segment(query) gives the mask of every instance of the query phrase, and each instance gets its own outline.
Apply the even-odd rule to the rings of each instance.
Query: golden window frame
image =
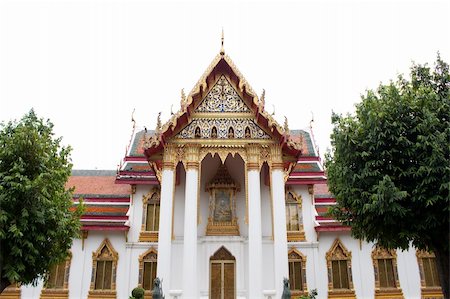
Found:
[[[160,198],[161,200],[160,194],[160,188],[158,187],[154,187],[150,192],[143,196],[143,209],[142,220],[141,231],[139,237],[139,241],[142,242],[158,242],[158,239],[159,231],[148,231],[146,230],[147,222],[147,212],[148,206],[154,195],[159,195],[159,199],[158,200],[160,204]]]
[[[302,288],[302,290],[297,290],[291,289],[291,294],[294,296],[300,296],[307,295],[308,293],[307,284],[306,267],[306,263],[307,257],[300,252],[300,251],[295,248],[291,248],[288,252],[288,263],[293,262],[300,261],[301,263]]]
[[[118,253],[114,249],[108,238],[106,238],[101,244],[96,251],[92,253],[92,274],[91,279],[90,290],[88,295],[88,299],[94,299],[99,297],[104,298],[110,299],[112,298],[116,298],[116,275],[118,259]],[[101,290],[95,289],[95,285],[97,273],[97,261],[112,261],[112,272],[111,289],[105,290]],[[102,251],[105,246],[109,252],[110,256],[107,258],[100,256]]]
[[[297,207],[297,212],[299,230],[287,230],[287,241],[290,242],[297,242],[306,241],[303,223],[302,206],[302,199],[301,195],[298,195],[295,191],[290,188],[286,188],[285,193],[285,212],[286,210],[288,205],[293,205],[296,203],[289,203],[288,201],[288,197],[290,194],[295,201],[296,201]],[[287,223],[286,221],[286,225],[287,227]]]
[[[356,298],[353,284],[352,275],[351,261],[352,255],[343,244],[339,238],[336,238],[330,249],[326,254],[327,269],[328,275],[328,298]],[[332,261],[342,261],[342,260],[346,261],[349,289],[335,289],[333,286],[333,280]]]
[[[64,279],[63,288],[47,288],[46,285],[47,281],[46,280],[42,289],[40,298],[43,299],[57,298],[60,299],[65,298],[69,298],[69,290],[68,281],[70,272],[70,268],[72,256],[72,252],[69,252],[64,262],[65,262]]]
[[[442,298],[444,298],[441,287],[433,286],[428,286],[426,285],[425,274],[423,263],[423,258],[436,258],[434,254],[434,253],[422,250],[417,250],[416,253],[419,269],[421,285],[421,295],[423,299]],[[440,280],[439,276],[438,279]]]
[[[387,294],[391,299],[403,298],[402,290],[400,284],[398,276],[397,263],[397,257],[396,250],[391,249],[389,250],[379,246],[376,246],[373,250],[371,255],[372,257],[372,261],[374,269],[375,287],[375,299],[380,298],[386,298]],[[380,271],[378,263],[379,259],[391,259],[392,263],[395,287],[394,288],[390,287],[385,288],[380,286],[380,280],[379,275]]]
[[[157,249],[152,246],[146,251],[139,256],[139,271],[138,286],[143,288],[144,270],[144,262],[149,261],[147,260],[153,261],[157,264],[157,258],[158,254]],[[145,290],[145,298],[152,298],[152,290]],[[153,254],[155,255],[154,260],[150,259],[146,259],[146,256],[151,255]],[[153,283],[152,281],[152,285],[153,287]]]

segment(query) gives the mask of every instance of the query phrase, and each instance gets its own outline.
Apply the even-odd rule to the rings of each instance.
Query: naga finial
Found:
[[[158,113],[156,128],[156,133],[159,133],[160,132],[162,127],[161,118],[161,112]]]
[[[221,46],[220,55],[224,56],[223,55],[225,54],[224,45],[224,31],[222,27],[221,43]]]
[[[186,106],[186,96],[184,90],[184,88],[182,88],[181,91],[181,96],[180,105],[182,110],[184,110]]]
[[[289,134],[288,120],[286,116],[284,116],[284,130],[286,135]]]
[[[260,110],[264,110],[263,109],[265,105],[265,90],[264,88],[260,97],[259,104]]]

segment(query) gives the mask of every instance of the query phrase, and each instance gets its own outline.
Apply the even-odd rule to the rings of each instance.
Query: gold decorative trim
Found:
[[[334,290],[328,292],[328,298],[331,299],[331,298],[336,299],[352,299],[356,298],[355,292],[351,290]]]
[[[64,262],[65,263],[64,268],[64,279],[63,288],[47,288],[45,283],[43,288],[42,289],[40,298],[43,299],[51,298],[56,299],[64,299],[68,298],[68,291],[69,287],[68,283],[70,272],[70,268],[72,256],[72,252],[69,252],[67,257]]]
[[[287,230],[287,238],[288,242],[299,242],[306,241],[303,223],[302,206],[302,197],[295,192],[295,191],[290,188],[287,188],[285,192],[285,205],[292,204],[296,204],[293,202],[289,203],[288,201],[289,195],[291,195],[293,200],[296,202],[297,206],[298,230],[292,231]]]
[[[302,273],[302,289],[301,291],[297,290],[291,290],[292,295],[299,296],[308,294],[307,282],[306,269],[306,265],[307,257],[295,248],[291,248],[288,252],[288,263],[292,261],[292,262],[299,261],[301,262],[302,270],[301,275]]]
[[[209,212],[208,223],[206,229],[206,236],[220,235],[223,236],[225,235],[230,236],[235,235],[239,235],[239,227],[236,215],[236,193],[240,191],[240,185],[232,179],[225,165],[221,164],[212,180],[206,185],[206,191],[209,192]],[[228,194],[228,204],[224,201],[224,205],[219,205],[219,209],[217,211],[216,200],[217,192]],[[216,213],[218,212],[219,218],[216,218]]]
[[[17,284],[13,284],[4,289],[2,293],[0,295],[0,299],[20,299],[21,297],[21,289]]]
[[[444,296],[441,288],[434,289],[430,288],[422,288],[421,291],[421,298],[424,299],[435,299],[444,298]]]
[[[353,285],[351,263],[351,253],[343,244],[338,237],[334,242],[330,249],[326,254],[327,267],[328,271],[328,298],[356,298]],[[333,284],[333,280],[332,261],[340,261],[345,259],[347,266],[347,273],[348,277],[349,289],[334,289]]]
[[[108,238],[106,238],[100,245],[96,251],[92,253],[92,272],[90,288],[88,299],[103,298],[116,298],[116,275],[118,259],[118,253],[114,249]],[[112,272],[111,289],[107,290],[99,290],[95,289],[95,283],[97,267],[97,261],[101,261],[106,260],[112,261]],[[107,251],[102,257],[102,251],[106,247]]]
[[[374,298],[377,299],[404,299],[404,297],[401,289],[393,288],[385,288],[381,289],[376,289]]]
[[[139,237],[139,242],[158,242],[158,238],[159,232],[157,231],[141,231]]]
[[[202,147],[244,147],[250,142],[257,144],[266,145],[274,144],[275,142],[270,139],[206,139],[195,138],[197,139],[175,139],[171,140],[171,144],[181,145],[188,144],[201,144]]]
[[[88,299],[113,299],[117,298],[117,292],[114,290],[90,290],[88,294]]]
[[[442,290],[443,289],[439,286],[427,286],[426,283],[424,267],[423,262],[423,258],[435,258],[435,257],[434,253],[425,251],[423,250],[417,250],[416,255],[419,267],[420,278],[421,282],[421,293],[422,299],[431,299],[444,298]]]
[[[301,242],[306,241],[305,235],[304,231],[287,231],[287,241],[290,242]]]
[[[192,119],[203,118],[232,118],[253,119],[255,115],[250,112],[245,112],[241,113],[237,112],[222,112],[218,113],[204,112],[193,112],[191,115]]]
[[[159,197],[156,201],[156,203],[160,202],[160,189],[159,187],[155,187],[145,195],[143,197],[143,209],[142,220],[141,231],[139,237],[139,241],[142,242],[157,242],[158,240],[158,231],[148,231],[146,230],[147,218],[147,213],[148,205],[150,204],[149,202],[153,197],[155,194]]]
[[[149,249],[139,256],[139,271],[138,286],[143,288],[144,270],[144,262],[147,261],[151,261],[157,263],[157,257],[158,253],[156,249],[152,245]],[[145,293],[145,298],[148,298],[148,295],[152,296],[152,294],[151,290],[146,290]],[[147,260],[146,258],[149,254],[149,258]],[[153,287],[153,283],[152,281],[152,285]]]
[[[42,289],[41,296],[40,294],[40,299],[65,299],[69,298],[69,290],[67,289]]]
[[[395,250],[388,250],[378,246],[376,246],[373,250],[371,255],[374,269],[375,283],[375,299],[382,298],[390,298],[392,299],[403,298],[402,289],[400,288],[400,284],[398,276],[397,263],[396,259],[397,255]],[[380,272],[378,264],[378,259],[391,259],[392,261],[394,279],[395,287],[381,287],[380,284],[379,274]]]

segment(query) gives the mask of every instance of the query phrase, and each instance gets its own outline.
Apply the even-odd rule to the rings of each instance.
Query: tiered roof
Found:
[[[130,186],[115,184],[116,176],[116,171],[108,170],[74,170],[66,185],[69,188],[74,188],[74,195],[73,197],[74,205],[78,204],[80,199],[84,201],[85,210],[81,218],[82,231],[97,230],[129,230],[128,215],[130,204]]]

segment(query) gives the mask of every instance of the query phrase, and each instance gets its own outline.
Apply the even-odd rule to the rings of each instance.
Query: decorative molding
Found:
[[[351,252],[347,250],[347,249],[340,240],[338,237],[334,242],[330,249],[326,254],[327,267],[328,271],[328,298],[356,298],[353,285],[351,263]],[[342,260],[346,261],[347,271],[347,275],[349,287],[348,289],[335,289],[333,286],[333,279],[332,262],[335,261],[342,261]]]
[[[184,147],[184,154],[183,159],[185,163],[186,170],[190,169],[194,169],[198,170],[200,161],[199,160],[200,149],[200,145],[196,144],[186,144]]]
[[[156,249],[154,247],[150,247],[149,249],[139,256],[139,272],[138,285],[139,287],[143,287],[144,283],[143,284],[144,274],[144,262],[153,262],[157,263],[157,257],[158,253]],[[147,295],[151,295],[151,291],[150,290],[146,290],[145,298]],[[153,283],[152,281],[152,285],[153,287]]]
[[[291,290],[292,295],[297,296],[307,295],[308,293],[307,284],[306,267],[306,263],[307,257],[295,248],[291,248],[288,252],[288,262],[297,262],[297,261],[301,262],[302,270],[301,268],[302,282],[302,290]]]
[[[403,298],[402,290],[401,290],[398,276],[397,263],[396,259],[397,255],[395,250],[388,250],[383,248],[377,245],[373,250],[371,255],[374,269],[375,283],[375,299],[382,298],[393,298],[391,299]],[[385,260],[391,260],[392,263],[393,273],[395,281],[394,280],[395,287],[381,287],[380,283],[380,279],[379,275],[380,271],[378,261],[382,259]]]
[[[118,253],[113,249],[112,245],[108,239],[105,239],[96,251],[92,253],[92,274],[91,279],[90,290],[88,295],[88,299],[105,298],[116,298],[116,275],[118,259]],[[112,261],[112,270],[111,289],[95,289],[95,283],[97,271],[97,261]]]
[[[206,191],[210,193],[209,202],[209,212],[208,223],[206,229],[206,236],[221,235],[233,235],[231,236],[239,235],[239,227],[236,215],[236,193],[240,191],[240,187],[231,177],[225,165],[221,164],[212,180],[206,185]]]
[[[222,74],[215,84],[210,90],[206,96],[199,105],[195,111],[202,112],[251,112],[251,111],[244,102],[227,79],[223,74]]]
[[[158,232],[157,230],[153,231],[148,231],[146,230],[147,218],[147,213],[148,205],[151,204],[159,205],[161,196],[160,193],[160,189],[159,187],[155,187],[145,195],[143,197],[143,209],[142,220],[141,231],[139,237],[139,241],[142,242],[158,242]]]
[[[302,210],[302,197],[295,192],[295,191],[290,188],[287,188],[285,192],[285,205],[287,206],[290,204],[295,204],[297,208],[297,212],[298,230],[288,230],[287,233],[287,238],[288,242],[301,242],[306,241],[303,223]]]
[[[222,140],[227,139],[231,140],[236,139],[271,139],[270,135],[269,135],[254,122],[254,120],[246,118],[218,118],[212,117],[210,118],[201,118],[193,119],[190,124],[181,130],[175,137],[181,139],[215,139]]]
[[[420,278],[421,284],[421,293],[422,299],[427,299],[444,298],[442,291],[442,288],[439,286],[427,286],[426,282],[424,266],[424,262],[423,259],[435,259],[435,257],[434,253],[422,250],[417,250],[416,255],[419,267]]]
[[[56,299],[64,299],[68,298],[69,294],[68,295],[69,287],[68,283],[69,279],[70,269],[72,255],[70,251],[67,257],[64,262],[64,278],[63,287],[61,288],[48,288],[46,287],[47,281],[44,285],[42,289],[40,298],[43,299],[51,299],[49,298]]]
[[[21,289],[19,285],[17,284],[13,284],[4,289],[2,293],[0,295],[0,299],[20,299],[21,297]]]

